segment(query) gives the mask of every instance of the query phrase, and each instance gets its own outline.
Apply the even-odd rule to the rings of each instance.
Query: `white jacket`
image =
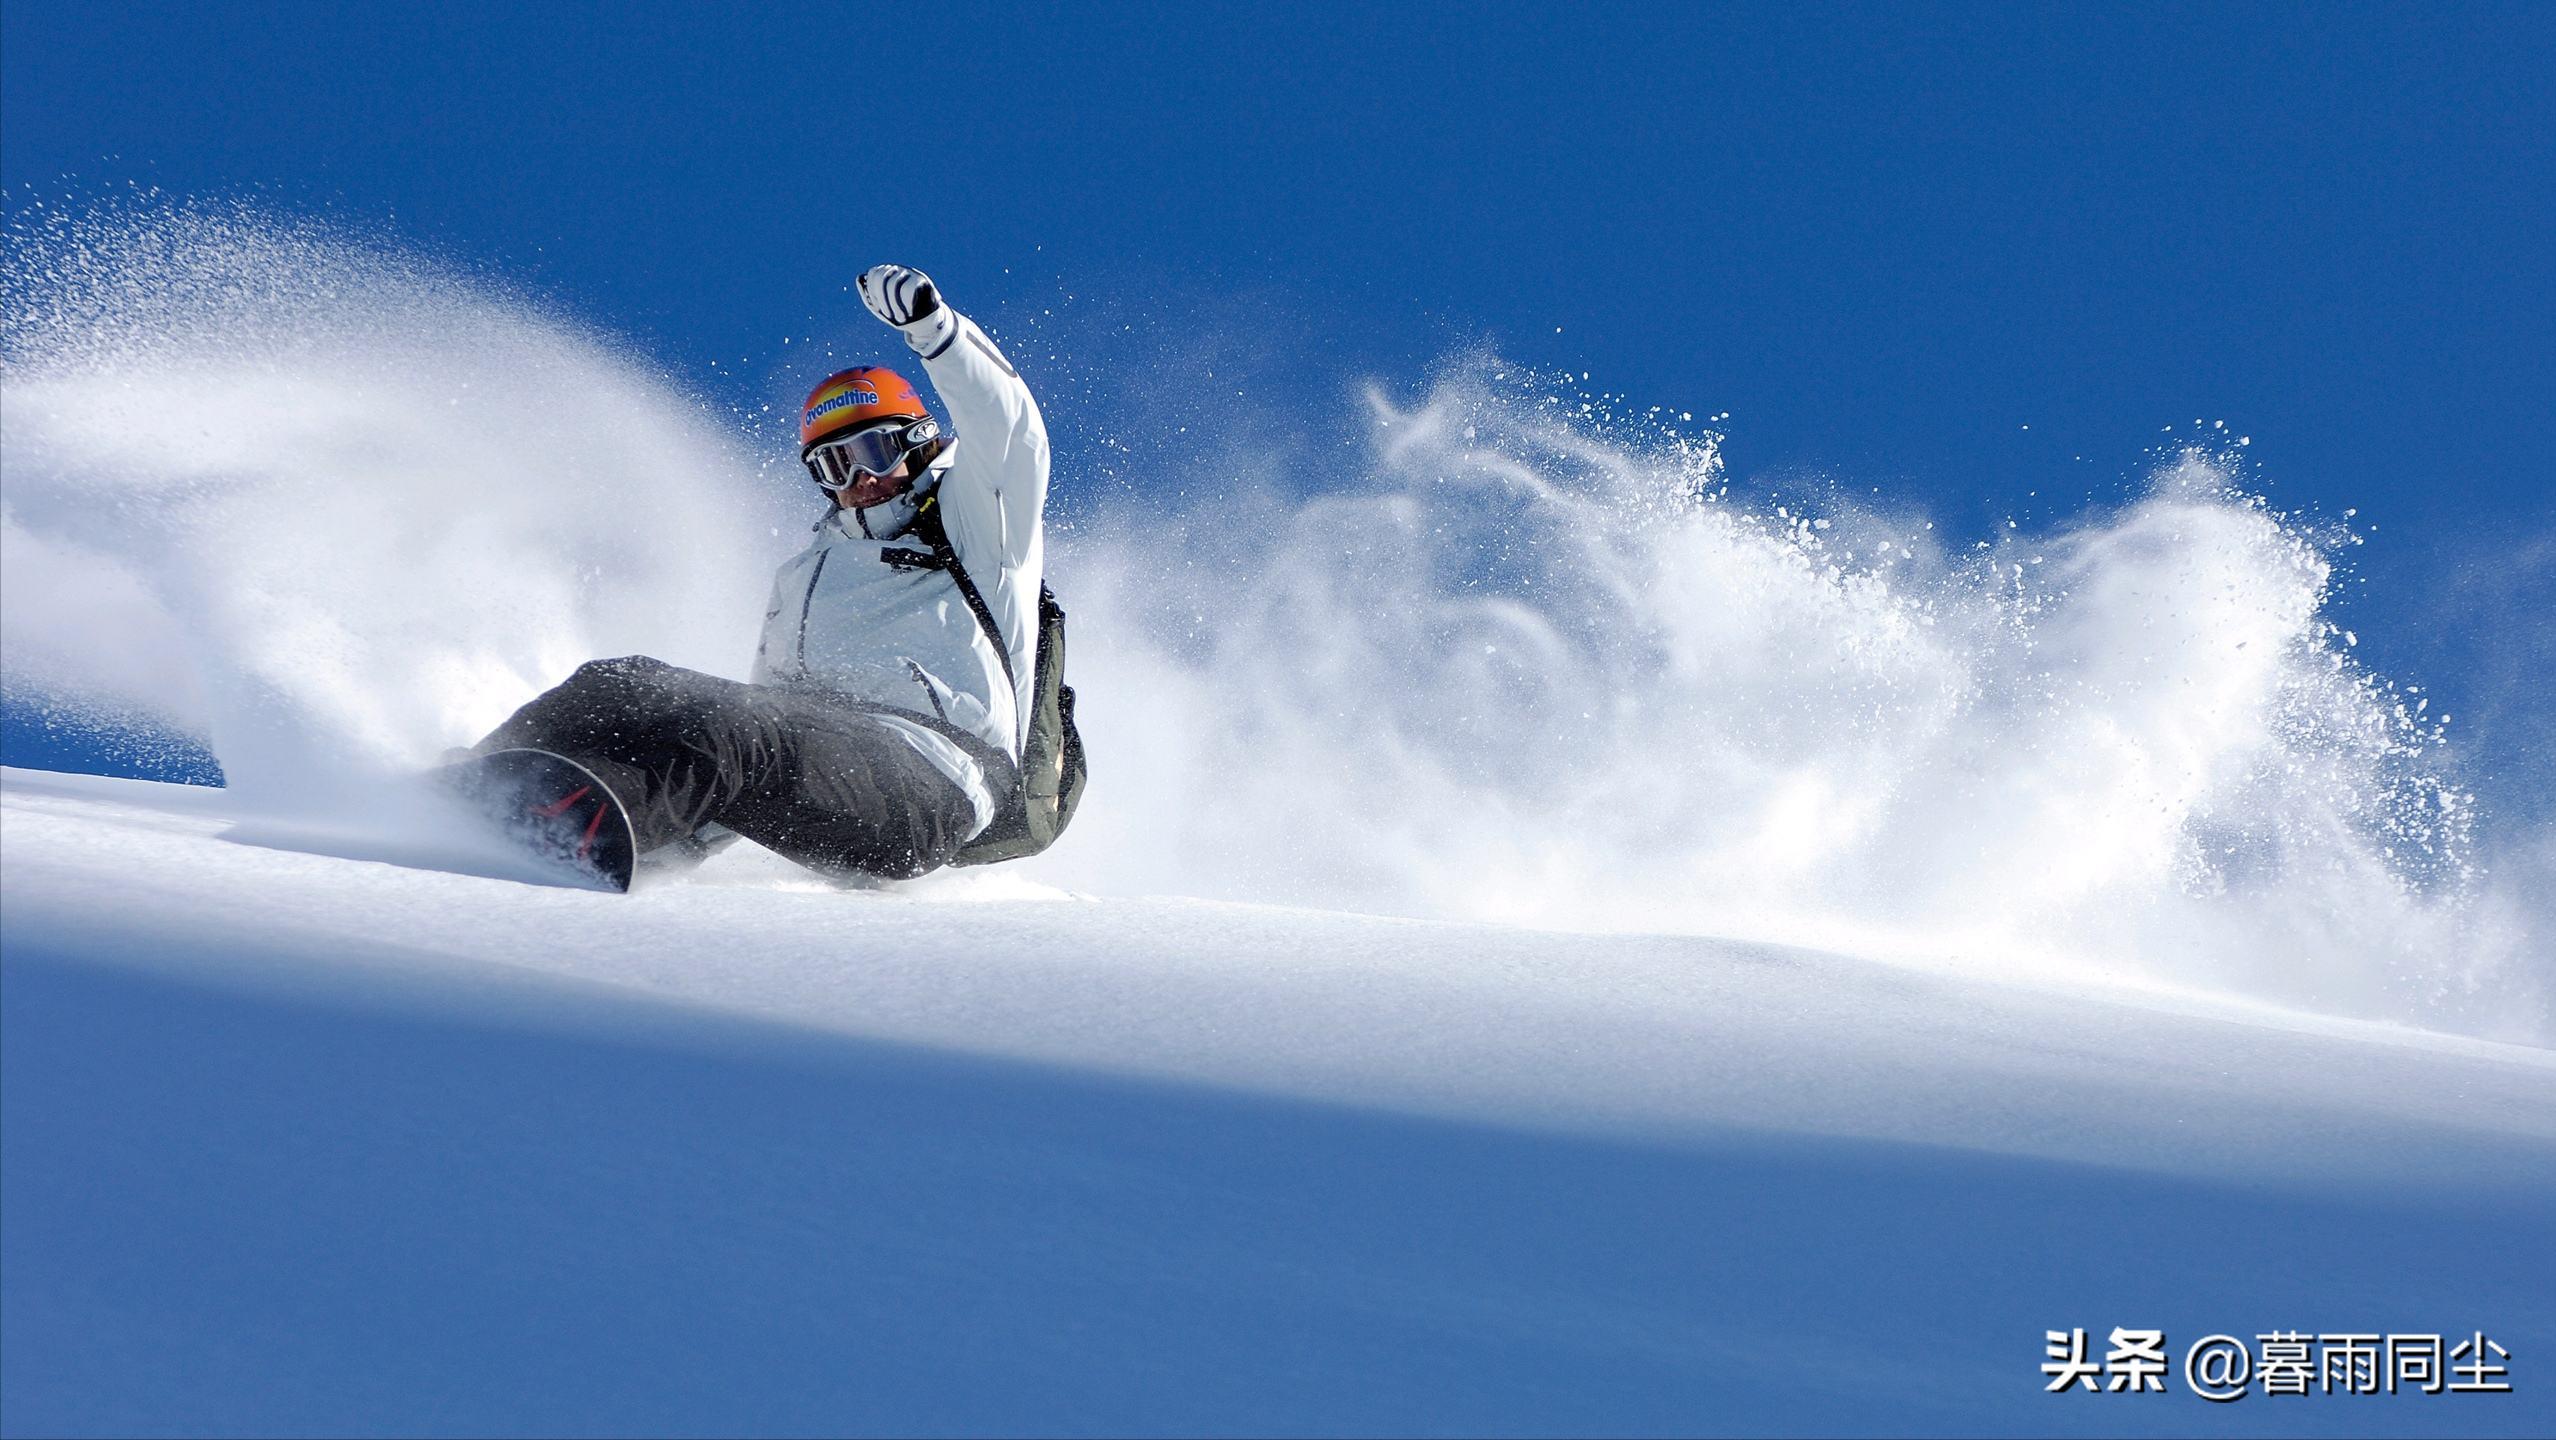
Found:
[[[980,832],[996,808],[983,765],[943,730],[959,731],[1017,765],[1029,716],[1043,562],[1043,505],[1049,477],[1048,440],[1038,406],[1015,370],[977,326],[945,304],[904,330],[942,402],[953,440],[908,494],[860,511],[836,510],[817,524],[813,543],[777,571],[753,674],[758,683],[813,686],[892,713],[885,717],[975,800]],[[1017,686],[955,582],[911,530],[918,502],[932,496],[953,550],[997,623]]]

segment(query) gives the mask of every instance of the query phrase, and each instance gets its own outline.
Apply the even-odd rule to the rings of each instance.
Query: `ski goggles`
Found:
[[[817,484],[830,492],[849,488],[864,476],[886,476],[917,450],[940,437],[937,421],[927,417],[908,423],[875,426],[821,442],[805,452],[802,459]]]

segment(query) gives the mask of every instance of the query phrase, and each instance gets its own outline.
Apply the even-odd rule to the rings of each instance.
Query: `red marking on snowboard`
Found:
[[[635,835],[624,806],[601,779],[571,758],[532,748],[511,748],[475,757],[439,771],[439,778],[535,858],[579,882],[622,892],[629,888],[636,861]]]
[[[553,805],[528,807],[528,813],[541,818],[556,818],[579,799],[591,792],[592,785],[582,786]]]

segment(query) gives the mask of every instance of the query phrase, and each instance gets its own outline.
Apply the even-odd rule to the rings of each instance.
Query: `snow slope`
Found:
[[[1827,954],[1687,936],[1584,935],[1172,899],[1089,899],[983,873],[868,894],[824,888],[749,850],[618,898],[504,880],[244,815],[236,791],[1,771],[1,1382],[8,1432],[1376,1431],[2547,1432],[2555,1421],[2556,1054],[2148,989],[2036,989]],[[2045,1329],[2163,1327],[2176,1349],[2209,1331],[2484,1331],[2512,1350],[2516,1395],[2241,1400],[2040,1393]]]
[[[770,572],[813,518],[785,416],[811,375],[878,355],[859,309],[813,318],[772,374],[774,407],[718,412],[633,347],[483,277],[246,203],[142,199],[13,215],[0,259],[0,744],[66,768],[222,778],[223,791],[0,771],[0,1431],[55,1432],[2330,1430],[2551,1432],[2551,1313],[2556,859],[2532,774],[2474,775],[2431,693],[2373,671],[2329,608],[2359,531],[2269,506],[2238,438],[2212,428],[2142,461],[2146,482],[1985,538],[1854,483],[1728,475],[1717,430],[1479,353],[1356,397],[1246,384],[1229,369],[1258,337],[1197,332],[1213,365],[1164,364],[1112,325],[1077,342],[1036,303],[988,313],[1060,437],[1051,552],[1098,780],[1066,844],[1026,865],[847,893],[746,851],[623,898],[543,888],[382,781],[478,736],[584,659],[632,652],[739,674]],[[2516,1396],[2244,1401],[2041,1394],[2043,1332],[2485,1331],[2515,1353]]]

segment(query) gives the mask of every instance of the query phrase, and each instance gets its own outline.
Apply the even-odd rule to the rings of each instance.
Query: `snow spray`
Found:
[[[1095,779],[1074,831],[1034,872],[1087,892],[1183,894],[1509,924],[1718,934],[2016,973],[2194,986],[2313,1010],[2543,1040],[2546,861],[2479,854],[2477,797],[2457,783],[2447,728],[2361,663],[2325,615],[2335,541],[2245,495],[2225,456],[2194,450],[2165,459],[2141,500],[1979,546],[1945,544],[1922,514],[1734,501],[1713,432],[1612,417],[1491,356],[1470,356],[1414,398],[1367,394],[1363,443],[1313,496],[1236,482],[1181,504],[1078,502],[1075,455],[1061,445],[1056,497],[1078,517],[1052,548]],[[208,738],[234,786],[310,792],[321,774],[416,765],[480,733],[588,657],[641,652],[730,676],[745,670],[772,565],[798,543],[810,497],[755,456],[787,439],[745,434],[604,338],[484,282],[305,224],[206,206],[20,223],[7,276],[0,519],[11,686],[147,709]]]
[[[209,739],[232,786],[281,798],[330,776],[419,763],[479,735],[586,658],[640,652],[715,669],[752,642],[786,517],[718,421],[608,343],[541,307],[388,247],[236,206],[135,206],[127,210],[16,219],[6,277],[5,389],[0,389],[0,521],[6,654],[14,690],[146,706]]]
[[[2047,531],[1954,546],[1921,514],[1732,500],[1714,431],[1608,414],[1560,383],[1485,356],[1458,358],[1412,403],[1366,395],[1370,445],[1352,486],[1296,503],[1232,495],[1168,520],[1081,523],[1076,618],[1107,639],[1076,651],[1099,779],[1055,872],[1070,882],[1556,927],[1702,932],[2042,977],[2088,976],[2244,994],[2298,1007],[2530,1038],[2544,1035],[2545,864],[2488,865],[2446,727],[2416,698],[2354,660],[2355,640],[2323,617],[2341,533],[2288,519],[2237,486],[2231,450],[2166,456],[2136,502]]]

